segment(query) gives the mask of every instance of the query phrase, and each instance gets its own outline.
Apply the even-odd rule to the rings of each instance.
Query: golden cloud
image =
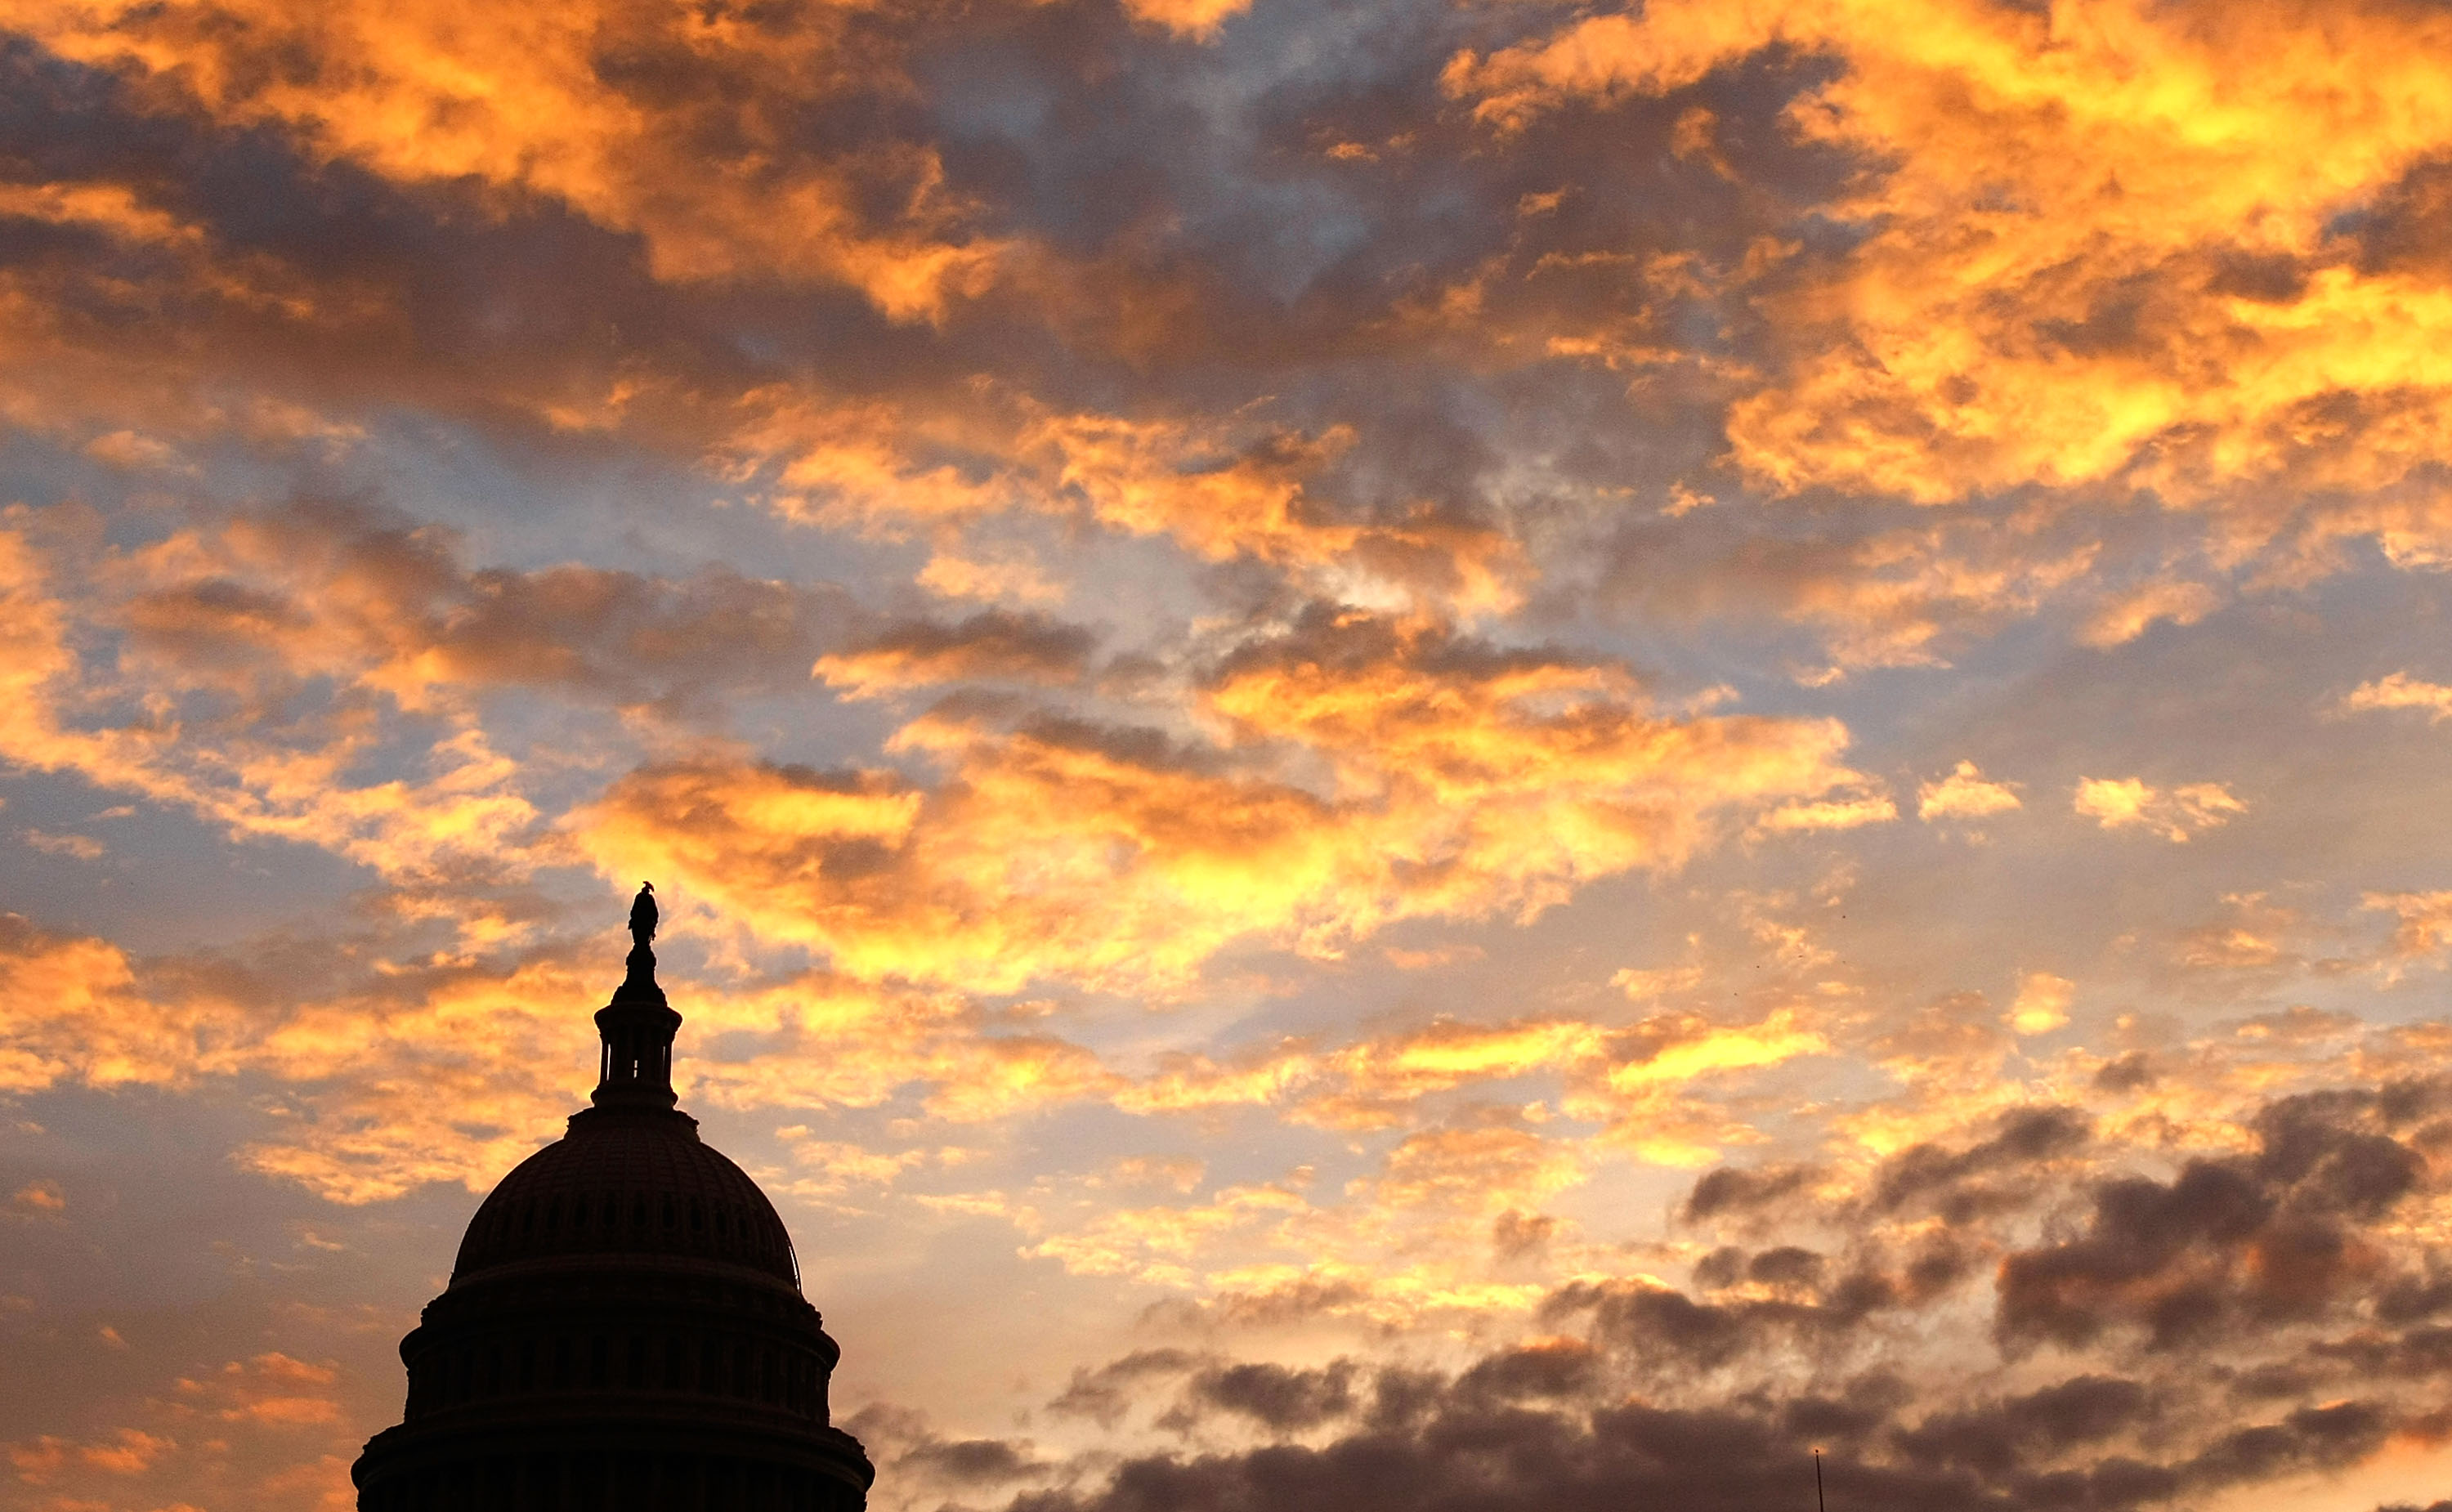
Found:
[[[1424,1098],[1461,1088],[1491,1098],[1496,1084],[1537,1075],[1554,1080],[1556,1107],[1571,1117],[1602,1126],[1592,1148],[1619,1149],[1648,1163],[1689,1168],[1723,1157],[1729,1148],[1760,1138],[1747,1124],[1712,1107],[1698,1083],[1774,1068],[1800,1056],[1833,1053],[1834,1044],[1799,1011],[1782,1008],[1751,1022],[1718,1022],[1693,1012],[1658,1013],[1628,1026],[1572,1017],[1531,1018],[1488,1025],[1447,1020],[1332,1049],[1292,1040],[1224,1060],[1179,1052],[1109,1095],[1115,1106],[1142,1115],[1255,1105],[1279,1108],[1294,1122],[1354,1133],[1416,1125]],[[1542,1194],[1526,1190],[1510,1200],[1531,1205]]]
[[[2021,974],[2019,990],[2006,1019],[2015,1034],[2032,1035],[2049,1032],[2068,1023],[2067,1010],[2073,998],[2075,984],[2068,979],[2047,972],[2027,972]]]
[[[1115,1105],[1137,1113],[1190,1111],[1235,1106],[1282,1105],[1298,1121],[1349,1130],[1393,1127],[1405,1121],[1410,1105],[1430,1094],[1466,1086],[1567,1070],[1596,1058],[1606,1048],[1607,1026],[1570,1017],[1482,1025],[1441,1019],[1422,1029],[1324,1051],[1301,1040],[1280,1043],[1251,1056],[1221,1063],[1203,1055],[1171,1054],[1152,1072],[1115,1091]]]
[[[1704,1075],[1775,1065],[1797,1056],[1826,1052],[1831,1048],[1824,1034],[1802,1024],[1795,1013],[1783,1011],[1753,1026],[1714,1026],[1687,1015],[1648,1021],[1639,1043],[1642,1053],[1612,1069],[1605,1080],[1611,1090],[1622,1093],[1688,1081]]]
[[[281,1117],[237,1152],[242,1163],[346,1205],[383,1201],[435,1181],[480,1188],[550,1134],[585,1090],[584,1009],[607,985],[571,945],[507,966],[395,961],[360,947],[365,975],[308,994],[186,961],[135,962],[104,941],[49,934],[0,917],[0,959],[41,1011],[16,1015],[0,1035],[0,1087],[25,1093],[62,1084],[192,1086],[201,1079],[253,1075],[275,1084]],[[1169,1056],[1148,1074],[1126,1074],[1060,1037],[1007,1032],[953,994],[887,990],[834,974],[805,973],[751,987],[675,982],[694,1036],[731,1047],[722,1058],[692,1053],[681,1064],[681,1090],[693,1103],[726,1108],[872,1109],[914,1087],[934,1119],[989,1123],[1090,1100],[1141,1115],[1274,1104],[1297,1122],[1352,1132],[1404,1126],[1430,1095],[1535,1075],[1565,1077],[1571,1110],[1642,1134],[1629,1146],[1644,1158],[1692,1164],[1699,1149],[1750,1137],[1739,1125],[1704,1119],[1686,1095],[1689,1083],[1824,1051],[1828,1041],[1784,1011],[1760,1023],[1719,1025],[1691,1014],[1654,1016],[1628,1029],[1565,1016],[1481,1025],[1444,1021],[1329,1050],[1290,1042],[1223,1066],[1199,1056]],[[807,1195],[832,1201],[841,1188],[801,1183]],[[42,1190],[18,1206],[49,1213]],[[879,1154],[895,1170],[911,1160]]]
[[[1591,1154],[1580,1138],[1548,1138],[1536,1130],[1506,1121],[1425,1130],[1406,1136],[1391,1149],[1380,1174],[1363,1188],[1374,1209],[1416,1219],[1427,1215],[1482,1233],[1504,1212],[1538,1211],[1549,1199],[1585,1180]]]

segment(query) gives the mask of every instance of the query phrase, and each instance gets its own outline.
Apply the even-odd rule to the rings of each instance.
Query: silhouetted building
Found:
[[[643,888],[625,981],[596,1017],[603,1043],[600,1085],[563,1138],[520,1164],[481,1206],[465,1235],[449,1283],[400,1345],[409,1381],[404,1422],[373,1437],[352,1469],[363,1512],[854,1512],[875,1474],[858,1441],[829,1424],[828,1380],[840,1352],[801,1293],[790,1236],[754,1180],[698,1137],[696,1120],[678,1110],[670,1078],[674,1034],[682,1022],[654,980],[654,905]]]

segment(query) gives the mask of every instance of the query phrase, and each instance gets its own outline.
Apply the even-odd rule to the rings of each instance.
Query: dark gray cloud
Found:
[[[1094,1369],[1077,1366],[1065,1390],[1046,1404],[1049,1410],[1059,1415],[1088,1418],[1105,1426],[1114,1427],[1137,1399],[1151,1390],[1150,1383],[1186,1373],[1200,1365],[1200,1357],[1181,1349],[1165,1348],[1135,1352]]]
[[[1028,1446],[992,1438],[927,1443],[904,1452],[894,1463],[895,1471],[917,1473],[966,1486],[991,1486],[1027,1478],[1045,1467],[1031,1456]]]
[[[1788,1503],[1813,1493],[1813,1449],[1824,1448],[1827,1487],[1833,1503],[1898,1508],[2125,1509],[2294,1471],[2337,1467],[2373,1451],[2391,1425],[2388,1414],[2366,1402],[2301,1408],[2275,1422],[2223,1433],[2197,1453],[2162,1463],[2126,1452],[2148,1399],[2135,1383],[2090,1376],[1886,1433],[1864,1412],[1787,1412],[1759,1405],[1675,1408],[1633,1401],[1539,1410],[1488,1399],[1471,1373],[1429,1389],[1402,1372],[1381,1378],[1383,1400],[1366,1427],[1321,1446],[1280,1443],[1243,1452],[1130,1459],[1095,1489],[1024,1493],[1014,1512],[1257,1512],[1260,1508],[1334,1509],[1613,1509],[1641,1504],[1735,1510]]]
[[[1798,1193],[1819,1174],[1812,1167],[1789,1165],[1758,1168],[1719,1167],[1699,1179],[1690,1191],[1682,1208],[1689,1220],[1709,1219],[1763,1208]]]
[[[990,609],[950,623],[927,619],[888,622],[852,638],[817,668],[820,677],[863,692],[890,692],[937,684],[979,680],[1058,685],[1078,681],[1087,674],[1097,638],[1088,630],[1040,615]]]
[[[2024,1207],[2028,1192],[2014,1181],[2023,1168],[2079,1152],[2089,1140],[2091,1121],[2080,1110],[2067,1108],[2042,1108],[2017,1110],[2001,1118],[1996,1135],[1956,1152],[1929,1144],[1913,1146],[1888,1162],[1877,1183],[1871,1206],[1885,1213],[1910,1207],[1930,1208],[1951,1223],[1963,1223],[1988,1208]],[[1991,1186],[1980,1179],[1997,1173],[2012,1179],[2007,1186]]]
[[[2002,1263],[1999,1326],[2004,1338],[2084,1345],[2115,1327],[2139,1327],[2156,1348],[2194,1343],[2225,1326],[2314,1320],[2351,1305],[2363,1296],[2379,1255],[2364,1232],[2418,1188],[2427,1164],[2403,1137],[2435,1111],[2442,1092],[2432,1084],[2409,1084],[2374,1090],[2310,1093],[2274,1104],[2255,1120],[2262,1149],[2253,1157],[2190,1160],[2168,1181],[2126,1176],[2096,1187],[2085,1230],[2074,1238],[2010,1256]]]
[[[1185,1407],[1227,1412],[1248,1418],[1266,1428],[1283,1433],[1309,1429],[1351,1414],[1357,1404],[1354,1386],[1360,1370],[1353,1361],[1340,1360],[1318,1369],[1294,1369],[1267,1363],[1240,1364],[1205,1369],[1188,1384]]]
[[[1977,1204],[1948,1224],[1959,1244],[2000,1247],[1988,1298],[2007,1362],[2044,1336],[2062,1344],[2040,1385],[1951,1384],[1905,1342],[1983,1293],[1984,1270],[1961,1260],[1917,1283],[1933,1247],[1885,1260],[1881,1243],[1861,1237],[1835,1257],[1791,1244],[1714,1249],[1695,1267],[1693,1294],[1646,1280],[1577,1282],[1552,1291],[1539,1316],[1558,1336],[1494,1351],[1452,1372],[1394,1365],[1207,1365],[1188,1377],[1177,1426],[1238,1419],[1275,1442],[1243,1450],[1145,1455],[1015,1501],[1015,1512],[1239,1512],[1268,1508],[1580,1509],[1651,1505],[1730,1509],[1783,1504],[1809,1491],[1819,1447],[1833,1505],[2114,1512],[2363,1462],[2397,1432],[2434,1432],[2436,1388],[2452,1369],[2452,1331],[2431,1320],[2445,1305],[2439,1261],[2389,1228],[2423,1181],[2444,1095],[2438,1083],[2413,1082],[2282,1097],[2247,1121],[2253,1152],[2187,1163],[2170,1179],[2102,1174],[2091,1163],[2088,1120],[2067,1107],[2015,1109],[1967,1146],[1912,1148],[1869,1175],[1866,1198],[1796,1210],[1792,1226],[1861,1229],[1864,1216],[1939,1203],[1969,1183],[2018,1177],[2017,1200]],[[1683,1207],[1689,1223],[1746,1222],[1760,1201],[1794,1200],[1807,1178],[1797,1168],[1708,1173]],[[1140,1384],[1193,1367],[1183,1356],[1137,1355],[1077,1380],[1112,1422]],[[2006,1246],[2000,1226],[2078,1202],[2090,1216],[2069,1238]]]

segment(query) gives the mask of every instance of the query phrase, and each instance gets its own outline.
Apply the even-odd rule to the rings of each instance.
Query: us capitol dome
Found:
[[[448,1283],[399,1346],[409,1381],[404,1421],[371,1438],[351,1472],[365,1512],[858,1512],[875,1473],[859,1442],[829,1424],[828,1382],[840,1351],[801,1292],[793,1244],[774,1208],[748,1174],[699,1138],[697,1121],[677,1109],[671,1076],[673,1038],[682,1022],[655,980],[653,889],[643,886],[633,908],[626,978],[595,1018],[602,1040],[599,1086],[564,1134],[506,1174],[470,1221]]]

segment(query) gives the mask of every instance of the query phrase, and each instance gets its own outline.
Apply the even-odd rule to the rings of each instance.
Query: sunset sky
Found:
[[[683,1108],[774,1196],[842,1357],[835,1412],[879,1463],[879,1512],[1803,1512],[1822,1448],[1832,1512],[2369,1512],[2452,1497],[2452,7],[2424,0],[0,0],[0,1507],[10,1512],[339,1512],[360,1443],[401,1412],[398,1340],[441,1286],[476,1201],[584,1100],[638,881],[656,883]]]

